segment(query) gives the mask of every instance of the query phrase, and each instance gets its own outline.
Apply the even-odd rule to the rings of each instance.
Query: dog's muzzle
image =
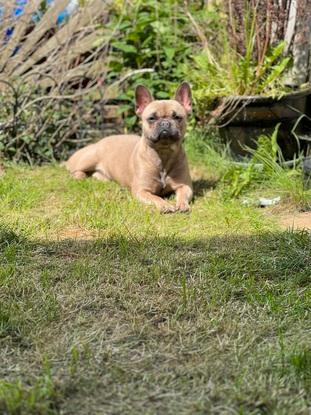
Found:
[[[179,131],[176,128],[169,120],[161,120],[156,127],[153,136],[153,141],[166,140],[172,140],[174,141],[179,139],[180,135]]]

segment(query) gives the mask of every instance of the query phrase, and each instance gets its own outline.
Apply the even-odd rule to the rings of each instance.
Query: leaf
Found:
[[[160,92],[157,92],[157,97],[160,98],[166,99],[169,98],[170,95],[166,92],[162,91],[158,91]]]
[[[137,121],[138,118],[135,114],[134,116],[128,117],[126,119],[126,123],[128,127],[130,127],[134,126]]]
[[[288,57],[286,57],[277,65],[273,67],[270,73],[266,79],[258,89],[258,92],[260,92],[264,91],[266,87],[267,87],[280,76],[280,75],[286,68],[290,60],[290,58]]]
[[[121,42],[114,42],[112,46],[126,53],[137,53],[137,51],[136,47],[130,44],[125,43]]]
[[[175,50],[174,48],[166,47],[165,46],[164,51],[165,53],[167,58],[170,60],[172,60],[175,55]]]
[[[265,63],[269,63],[270,64],[274,62],[277,58],[281,56],[284,50],[285,46],[285,41],[283,41],[281,42],[273,48],[272,47],[271,53],[266,56],[265,59]]]

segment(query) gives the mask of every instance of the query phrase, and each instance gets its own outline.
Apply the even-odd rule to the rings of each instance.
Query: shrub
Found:
[[[199,17],[205,9],[200,2],[192,2],[189,9],[184,2],[171,0],[151,2],[147,0],[126,2],[114,1],[103,10],[102,0],[89,0],[79,7],[74,14],[60,25],[56,25],[57,17],[69,0],[56,1],[53,7],[42,7],[38,17],[36,0],[29,0],[22,16],[17,20],[11,17],[0,21],[1,29],[14,28],[13,33],[4,46],[0,60],[2,67],[0,82],[0,149],[4,157],[34,163],[67,157],[71,151],[93,140],[105,123],[105,105],[108,101],[121,103],[120,110],[126,117],[126,126],[133,128],[138,121],[134,113],[133,97],[136,84],[145,83],[157,98],[169,98],[179,82],[189,75],[184,71],[193,46],[199,38],[191,20],[192,13]],[[6,9],[7,16],[11,16],[12,10]]]
[[[109,90],[98,87],[107,69],[107,59],[108,43],[97,45],[96,40],[101,32],[99,25],[107,20],[107,10],[103,10],[101,0],[91,0],[79,7],[71,17],[58,24],[56,20],[67,4],[68,0],[57,1],[50,7],[38,8],[39,1],[29,0],[22,15],[17,19],[14,15],[15,1],[12,5],[6,4],[0,23],[0,32],[10,34],[3,44],[0,57],[0,148],[3,156],[18,161],[22,160],[30,163],[47,161],[64,156],[72,149],[84,144],[89,140],[88,133],[90,129],[99,128],[104,120],[103,106]]]
[[[288,90],[285,85],[282,76],[289,67],[290,57],[285,55],[284,28],[284,19],[278,20],[278,5],[272,5],[271,0],[261,0],[257,2],[240,0],[235,2],[226,2],[214,7],[214,18],[218,20],[217,40],[205,47],[199,48],[192,54],[190,77],[194,85],[196,97],[199,104],[199,118],[204,119],[208,118],[209,111],[222,104],[222,97],[245,95],[259,95],[280,96]]]
[[[156,1],[142,0],[134,0],[130,2],[116,2],[111,12],[111,18],[108,25],[104,27],[105,33],[101,38],[104,43],[111,36],[110,48],[110,56],[106,83],[110,83],[119,79],[121,73],[125,70],[134,75],[125,83],[118,98],[123,101],[122,111],[127,113],[127,126],[132,127],[137,121],[133,108],[134,89],[137,84],[142,83],[148,87],[157,99],[166,99],[171,97],[178,83],[189,77],[185,70],[185,64],[189,60],[193,46],[197,41],[197,35],[194,30],[187,14],[189,11],[184,2],[173,0]],[[192,2],[191,10],[198,15],[202,9],[201,2]],[[139,71],[144,68],[150,68],[148,74]]]

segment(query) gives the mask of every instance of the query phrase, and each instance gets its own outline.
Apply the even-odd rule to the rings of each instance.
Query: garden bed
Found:
[[[279,123],[278,143],[285,159],[291,159],[301,151],[307,151],[308,143],[307,136],[311,137],[311,123],[309,118],[304,116],[308,116],[311,90],[309,89],[302,91],[289,93],[277,99],[270,97],[258,96],[230,97],[226,98],[222,104],[222,114],[218,117],[217,121],[220,133],[224,140],[229,143],[234,154],[239,155],[244,155],[248,154],[247,147],[254,148],[260,135],[271,135]]]

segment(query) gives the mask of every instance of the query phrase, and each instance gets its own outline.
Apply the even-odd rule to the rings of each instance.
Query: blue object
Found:
[[[74,11],[78,5],[78,0],[68,0],[68,3],[64,10],[58,15],[56,23],[59,24],[63,23]],[[20,17],[23,13],[25,7],[29,0],[15,0],[15,7],[13,10],[12,16],[16,18]],[[38,21],[42,14],[39,10],[32,18],[33,21]],[[51,6],[54,2],[54,0],[46,0],[45,2],[47,7]],[[2,18],[4,11],[4,6],[0,4],[0,19]],[[10,36],[13,32],[12,28],[8,28],[8,32],[7,35]]]
[[[78,0],[68,0],[68,3],[66,7],[57,17],[56,24],[60,25],[72,14],[78,5]],[[15,0],[15,6],[16,6],[13,10],[12,16],[15,18],[19,18],[24,12],[24,9],[28,1],[29,0]],[[14,27],[9,27],[5,29],[4,40],[4,44],[8,41],[12,35],[14,31]],[[39,21],[43,13],[39,10],[32,16],[32,21],[35,23]],[[0,2],[0,21],[3,16],[4,12],[4,6]],[[54,0],[45,0],[47,8],[48,7],[54,4]],[[19,44],[14,49],[12,55],[13,57],[17,53],[19,49]]]
[[[66,7],[58,16],[56,22],[59,25],[63,23],[74,11],[78,5],[78,0],[68,0],[68,3]],[[14,18],[18,18],[24,13],[24,9],[28,1],[29,0],[15,0],[15,4],[16,6],[13,10],[12,14]],[[14,27],[9,27],[5,29],[4,41],[5,43],[9,40],[12,35],[14,31]],[[39,21],[43,13],[38,10],[32,17],[32,21],[35,23]],[[0,4],[0,20],[3,16],[4,12],[4,6]],[[46,5],[47,7],[51,6],[54,2],[54,0],[46,0]],[[13,56],[18,52],[19,46],[16,46],[12,54]]]

